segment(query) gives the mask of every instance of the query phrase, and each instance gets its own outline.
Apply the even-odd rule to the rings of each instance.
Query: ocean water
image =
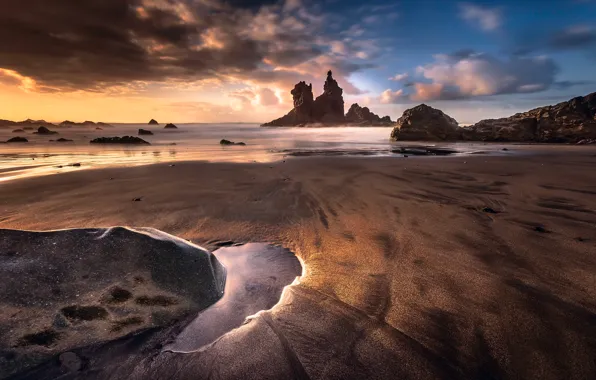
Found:
[[[126,166],[168,162],[200,160],[215,162],[269,162],[295,155],[343,155],[400,156],[391,151],[405,145],[388,140],[392,128],[352,127],[310,128],[263,128],[256,124],[178,124],[178,130],[167,130],[161,126],[151,126],[144,124],[117,124],[99,131],[92,127],[53,128],[60,134],[48,136],[35,135],[32,130],[13,134],[14,127],[0,128],[0,141],[5,141],[12,137],[19,136],[28,138],[30,143],[0,144],[0,182],[27,176],[46,175],[69,171],[112,166]],[[151,130],[154,136],[140,136],[152,145],[135,146],[92,144],[88,142],[94,138],[130,135],[137,136],[139,128]],[[461,154],[469,154],[488,149],[499,151],[500,145],[487,148],[486,144],[455,143],[457,144],[439,144],[456,150]],[[219,141],[224,138],[236,142],[245,142],[247,146],[220,146]],[[62,143],[48,141],[63,137],[75,141]],[[81,166],[69,166],[76,163]]]

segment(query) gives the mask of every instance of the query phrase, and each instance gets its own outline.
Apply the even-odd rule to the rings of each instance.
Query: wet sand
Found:
[[[114,351],[114,346],[90,349],[85,354],[104,358],[90,361],[86,371],[65,378],[230,378],[382,378],[596,379],[596,150],[588,147],[570,152],[553,151],[551,155],[383,158],[321,157],[296,158],[268,164],[182,163],[83,171],[4,182],[0,187],[0,228],[45,230],[123,225],[153,227],[202,245],[214,240],[279,242],[300,256],[306,268],[300,283],[285,289],[281,302],[271,310],[257,314],[251,321],[214,343],[210,349],[188,354],[148,351],[129,346]],[[130,358],[116,361],[113,352]]]

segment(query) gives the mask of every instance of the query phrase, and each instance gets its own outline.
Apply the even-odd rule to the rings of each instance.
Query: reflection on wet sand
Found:
[[[282,247],[265,244],[250,243],[241,246],[221,248],[213,253],[220,262],[226,267],[227,275],[224,296],[216,303],[199,314],[195,320],[186,328],[166,350],[177,352],[189,352],[198,350],[214,341],[229,331],[240,326],[247,317],[260,311],[269,309],[277,303],[284,287],[301,275],[302,269],[299,261],[293,253]]]

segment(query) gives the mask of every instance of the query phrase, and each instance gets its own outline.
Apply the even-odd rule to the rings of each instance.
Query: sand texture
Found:
[[[502,157],[368,158],[307,157],[266,164],[177,163],[174,167],[163,164],[133,168],[94,170],[6,182],[0,188],[0,228],[20,229],[91,228],[121,225],[152,227],[214,249],[207,242],[215,240],[280,243],[297,254],[306,266],[300,282],[285,289],[280,302],[272,310],[256,314],[250,321],[199,352],[189,354],[162,352],[158,342],[171,338],[174,328],[149,331],[105,344],[94,344],[74,351],[86,364],[81,368],[66,365],[58,359],[16,378],[25,379],[172,379],[398,379],[595,379],[596,371],[596,150],[588,148],[570,153],[554,150],[549,154],[527,154]]]

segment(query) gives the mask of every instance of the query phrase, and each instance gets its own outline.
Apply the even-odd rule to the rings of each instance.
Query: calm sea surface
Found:
[[[176,161],[201,160],[215,162],[266,162],[278,160],[290,155],[317,155],[321,154],[342,155],[401,156],[391,151],[405,145],[389,141],[391,128],[366,128],[344,127],[322,128],[262,128],[255,124],[178,124],[178,130],[165,130],[162,126],[150,126],[143,124],[117,124],[97,131],[95,127],[53,128],[60,134],[49,136],[38,136],[29,131],[13,133],[15,128],[0,128],[0,142],[19,135],[28,139],[30,143],[0,144],[0,181],[4,181],[29,176],[53,174],[68,171],[111,166],[127,166]],[[140,136],[152,145],[134,146],[102,145],[88,143],[93,138],[130,135],[136,136],[139,128],[151,130],[154,136]],[[502,146],[481,144],[458,143],[439,145],[457,150],[461,154],[471,154],[489,150],[499,152]],[[223,138],[237,142],[245,142],[247,146],[220,146],[219,141]],[[57,143],[48,140],[61,138],[73,139],[75,142]],[[79,162],[81,166],[68,166]]]

